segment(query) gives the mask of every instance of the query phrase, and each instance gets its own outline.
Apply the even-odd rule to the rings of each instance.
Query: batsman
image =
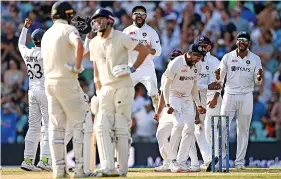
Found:
[[[129,131],[131,112],[131,106],[133,101],[134,93],[133,83],[130,74],[134,72],[142,63],[148,54],[149,52],[146,47],[133,40],[127,35],[119,31],[113,29],[114,19],[113,14],[109,11],[105,9],[98,9],[91,18],[91,24],[93,31],[97,32],[97,36],[91,40],[89,45],[90,55],[90,60],[93,61],[94,69],[94,79],[96,87],[99,106],[97,117],[95,121],[94,128],[96,135],[97,142],[101,165],[101,169],[96,171],[96,176],[126,176],[128,171],[129,136]],[[133,50],[135,50],[139,52],[137,59],[132,66],[128,66],[128,52]],[[115,168],[114,161],[114,151],[116,145],[117,156],[120,160],[119,162],[120,166],[118,170]]]

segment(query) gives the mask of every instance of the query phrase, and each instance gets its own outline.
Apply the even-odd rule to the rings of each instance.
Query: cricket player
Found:
[[[245,169],[245,157],[247,149],[249,133],[249,129],[251,121],[253,109],[253,93],[255,84],[259,86],[262,82],[263,71],[262,69],[260,57],[253,53],[248,49],[250,45],[251,41],[249,33],[245,31],[242,31],[237,34],[237,49],[228,53],[224,55],[220,64],[218,70],[216,70],[216,77],[220,83],[224,82],[225,77],[226,78],[225,89],[225,93],[223,97],[221,109],[221,115],[225,115],[229,116],[230,123],[236,113],[237,119],[237,150],[236,154],[235,167],[238,169]],[[225,120],[222,120],[223,128],[223,134],[225,134],[225,124]],[[223,158],[225,158],[225,146],[223,145],[222,149],[223,153]],[[223,143],[225,143],[225,135],[222,135]]]
[[[69,2],[59,1],[52,5],[51,17],[54,23],[45,33],[42,40],[42,52],[44,68],[46,90],[47,94],[49,115],[50,117],[49,129],[50,145],[53,170],[53,178],[62,178],[68,176],[68,172],[66,160],[66,146],[73,135],[73,145],[75,161],[74,177],[85,177],[85,173],[83,169],[83,140],[84,136],[83,125],[86,115],[86,106],[83,95],[84,93],[79,84],[78,78],[78,74],[83,71],[83,67],[81,65],[84,50],[82,41],[77,30],[74,26],[69,25],[71,20],[76,13]]]
[[[153,60],[154,56],[161,56],[161,47],[159,37],[156,31],[148,25],[145,22],[147,16],[146,12],[146,8],[143,6],[135,6],[132,10],[132,14],[133,24],[126,28],[125,28],[123,32],[128,35],[134,40],[146,46],[149,50],[149,54],[145,60],[142,64],[136,71],[137,72],[130,74],[134,85],[138,84],[139,82],[143,84],[146,88],[149,96],[151,96],[153,105],[156,112],[157,111],[159,98],[158,90],[157,85],[157,79],[155,71],[155,68]],[[129,66],[132,66],[135,62],[137,58],[138,52],[134,50],[135,51],[129,51]]]
[[[213,73],[217,68],[219,64],[219,60],[217,58],[210,54],[211,46],[212,44],[209,38],[204,36],[200,36],[195,39],[195,43],[199,43],[203,47],[206,52],[206,54],[202,60],[202,69],[199,75],[200,75],[198,82],[199,95],[201,103],[203,107],[209,109],[209,113],[207,112],[209,120],[205,121],[206,114],[197,114],[196,117],[199,117],[199,120],[196,120],[195,131],[195,137],[201,153],[204,163],[201,167],[207,171],[211,171],[211,136],[211,117],[214,113],[220,109],[220,105],[221,104],[217,105],[218,101],[221,102],[220,91],[208,91],[208,86],[211,82],[209,81],[215,82],[214,73]],[[197,153],[196,147],[197,146],[193,145],[190,151],[191,165],[191,171],[200,171],[199,163]],[[206,128],[208,131],[208,138],[210,141],[207,142],[206,137]],[[210,113],[210,111],[216,107],[216,111]]]
[[[180,172],[184,170],[189,170],[183,168],[182,165],[186,164],[191,145],[195,142],[194,139],[194,131],[195,109],[193,99],[195,102],[199,113],[205,113],[205,109],[202,105],[199,98],[197,83],[201,69],[201,60],[205,54],[203,47],[198,44],[194,44],[189,47],[189,52],[176,58],[171,62],[169,63],[168,67],[164,73],[162,78],[164,78],[163,90],[163,94],[168,114],[173,114],[175,116],[175,120],[173,120],[173,128],[171,134],[170,140],[171,154],[167,160],[173,161],[171,164],[171,172]],[[177,151],[179,147],[179,151]]]
[[[24,161],[22,162],[21,167],[23,170],[32,171],[41,171],[43,170],[52,171],[50,156],[48,126],[49,121],[48,108],[47,98],[45,92],[44,78],[43,69],[43,61],[41,53],[41,40],[45,31],[41,29],[35,29],[31,35],[32,40],[35,45],[36,46],[30,49],[25,46],[27,33],[31,23],[30,19],[26,19],[22,30],[19,38],[18,45],[21,55],[27,67],[29,78],[29,92],[28,90],[29,98],[29,127],[25,139]],[[36,167],[34,165],[38,144],[40,140],[40,160]],[[41,133],[41,141],[40,138],[40,131]],[[42,121],[42,127],[40,126]]]
[[[171,151],[168,139],[170,137],[173,126],[173,119],[175,116],[167,113],[167,108],[165,108],[165,104],[162,90],[162,86],[160,88],[161,92],[158,109],[154,117],[155,120],[159,121],[158,127],[157,129],[156,136],[158,141],[159,149],[160,154],[163,159],[163,163],[162,165],[155,168],[155,171],[162,172],[168,171],[170,170],[169,166],[171,161],[168,161],[168,156]],[[175,58],[181,55],[184,55],[182,51],[178,49],[174,49],[170,54],[169,58],[169,62],[170,62]],[[164,77],[163,79],[162,77],[162,84],[163,84]]]
[[[93,61],[94,69],[94,77],[96,88],[98,93],[97,96],[99,100],[99,108],[96,120],[95,119],[94,129],[96,136],[101,165],[101,169],[96,171],[96,176],[126,176],[128,171],[128,157],[130,140],[129,133],[129,129],[131,114],[131,107],[134,95],[133,83],[130,74],[134,72],[142,63],[148,54],[148,49],[143,45],[133,40],[127,35],[119,31],[113,29],[114,18],[111,12],[105,9],[99,9],[93,14],[91,23],[94,31],[97,32],[97,36],[92,39],[89,44],[90,54],[90,60]],[[132,66],[128,66],[128,52],[133,50],[135,50],[139,52],[136,62]],[[116,148],[120,166],[117,171],[114,164],[114,150],[116,145]]]

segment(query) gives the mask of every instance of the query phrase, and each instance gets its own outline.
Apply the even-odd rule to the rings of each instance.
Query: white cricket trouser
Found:
[[[170,145],[168,139],[171,135],[171,133],[173,126],[174,115],[172,114],[168,114],[166,108],[164,108],[160,117],[158,126],[157,130],[156,135],[158,141],[159,149],[160,154],[163,159],[163,164],[170,162],[167,159],[171,152]]]
[[[80,174],[84,173],[83,168],[83,137],[84,139],[83,123],[85,122],[86,112],[86,104],[84,100],[84,93],[80,86],[78,80],[62,80],[46,79],[46,87],[50,120],[49,127],[50,146],[52,159],[53,171],[53,176],[56,177],[64,174],[68,171],[66,163],[66,145],[70,140],[73,135],[73,145],[75,160],[75,173]]]
[[[99,111],[96,118],[94,126],[94,130],[96,137],[99,155],[100,157],[101,169],[115,170],[114,161],[114,150],[116,144],[117,156],[119,165],[119,169],[122,174],[127,174],[128,170],[129,145],[130,143],[129,129],[131,122],[131,108],[135,91],[133,87],[125,87],[116,89],[116,88],[109,86],[102,86],[98,96],[99,100]]]
[[[171,161],[175,159],[180,163],[185,162],[187,161],[189,152],[191,146],[194,141],[194,130],[195,128],[194,123],[195,117],[194,104],[193,100],[185,100],[181,98],[177,97],[170,97],[170,105],[175,109],[174,113],[175,117],[173,121],[173,127],[170,139],[171,154],[168,156],[168,160]]]
[[[237,116],[237,147],[235,165],[244,165],[245,163],[245,157],[247,149],[248,144],[249,130],[252,116],[253,108],[253,93],[251,92],[252,93],[242,94],[229,94],[225,93],[223,97],[221,109],[221,115],[225,115],[229,116],[229,122],[231,125],[231,122],[236,112]],[[225,120],[222,120],[223,129],[222,142],[225,143]],[[223,145],[222,152],[223,157],[225,157],[225,145]]]
[[[135,72],[131,74],[131,78],[133,81],[134,86],[139,83],[142,83],[145,87],[147,90],[149,96],[153,96],[158,94],[157,81],[157,79],[155,71],[154,65],[141,65]]]
[[[211,159],[211,152],[208,146],[205,135],[205,130],[204,123],[206,114],[199,114],[200,122],[200,124],[195,124],[195,132],[194,134],[198,145],[203,159],[204,163],[209,162],[207,161]],[[193,166],[197,166],[199,165],[196,147],[195,145],[196,144],[192,145],[192,149],[191,149],[189,154],[191,159],[191,165]],[[206,108],[207,102],[207,89],[201,89],[203,90],[199,90],[199,95],[201,103],[204,108]]]
[[[48,128],[49,124],[48,105],[47,98],[45,92],[45,90],[41,90],[35,91],[30,90],[28,91],[29,99],[29,121],[28,119],[29,127],[25,139],[25,144],[24,157],[27,158],[33,159],[32,163],[34,163],[36,155],[38,145],[40,138],[40,134],[42,131],[40,146],[40,158],[41,160],[44,156],[46,158],[50,158],[49,139],[49,130]],[[42,123],[42,129],[41,126],[41,121]]]
[[[217,104],[215,107],[216,108],[210,108],[208,104],[207,107],[207,109],[205,121],[205,132],[207,143],[209,147],[209,148],[211,152],[212,144],[212,136],[211,121],[211,117],[216,115],[220,115],[221,106],[222,100],[221,95],[218,97]],[[218,155],[218,142],[217,135],[218,133],[217,128],[218,118],[215,118],[214,123],[214,128],[215,138],[214,136],[215,142],[215,151],[217,157]],[[214,95],[208,95],[207,98],[207,103],[213,99]]]

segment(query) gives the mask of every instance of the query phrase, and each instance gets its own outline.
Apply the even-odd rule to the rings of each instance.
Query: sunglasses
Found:
[[[134,12],[133,15],[140,16],[146,15],[146,13],[144,12]]]
[[[239,38],[236,40],[243,42],[248,42],[250,41],[246,38]]]

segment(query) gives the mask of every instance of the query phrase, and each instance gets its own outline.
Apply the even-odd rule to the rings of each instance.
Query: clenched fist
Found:
[[[24,26],[25,28],[29,28],[32,23],[30,19],[26,18],[25,21]]]
[[[167,113],[170,114],[171,114],[175,111],[174,110],[171,106],[168,105],[167,107],[168,107]]]
[[[220,68],[216,69],[218,70],[215,70],[214,74],[215,73],[216,80],[219,81],[220,79]]]
[[[263,76],[263,70],[262,69],[258,69],[257,78],[258,81],[261,81]]]
[[[200,114],[205,114],[206,113],[206,109],[205,108],[201,106],[197,106],[197,109]]]

